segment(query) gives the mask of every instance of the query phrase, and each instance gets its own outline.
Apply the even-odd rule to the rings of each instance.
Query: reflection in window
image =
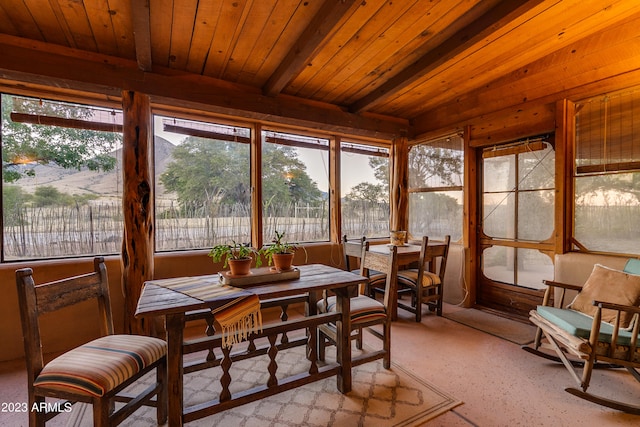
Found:
[[[155,150],[156,251],[183,249],[209,248],[214,245],[234,241],[241,243],[250,243],[251,206],[250,191],[250,129],[241,127],[179,119],[159,116],[155,116]]]
[[[285,239],[291,242],[329,241],[329,211],[328,194],[329,140],[266,130],[262,132],[263,141],[262,152],[263,239],[266,244],[270,242],[277,231],[286,233]]]
[[[10,260],[118,253],[122,242],[121,174],[120,151],[122,144],[122,114],[119,110],[2,94],[2,149],[3,163],[2,172],[3,222],[3,260]]]
[[[458,134],[411,147],[408,160],[409,192],[409,231],[412,236],[417,237],[425,235],[435,238],[441,238],[449,234],[453,242],[460,240],[462,236],[463,214],[463,139]]]
[[[349,238],[357,238],[364,236],[369,238],[376,237],[387,237],[389,233],[389,154],[387,149],[350,143],[341,143],[341,200],[342,232]]]

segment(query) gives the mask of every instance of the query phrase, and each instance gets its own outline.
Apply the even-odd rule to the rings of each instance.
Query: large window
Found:
[[[640,149],[640,87],[583,101],[576,104],[575,126],[576,124],[575,203],[574,249],[630,254],[640,253]]]
[[[438,239],[448,234],[454,242],[462,239],[463,213],[463,174],[464,146],[462,137],[458,135],[452,135],[447,137],[412,146],[409,152],[408,164],[409,182],[409,231],[411,235],[418,236],[427,235]]]
[[[2,135],[2,200],[3,222],[2,232],[3,260],[15,260],[118,253],[121,249],[123,224],[122,220],[121,183],[122,112],[118,110],[41,99],[1,94]]]
[[[388,149],[358,144],[343,142],[341,146],[341,185],[342,233],[351,238],[365,236],[369,238],[374,237],[389,237],[389,153]]]
[[[159,116],[155,116],[155,150],[156,250],[161,251],[188,249],[209,248],[214,245],[234,241],[241,243],[250,243],[251,205],[250,178],[250,128]]]
[[[270,129],[261,130],[262,158],[260,183],[251,183],[251,143],[256,137],[249,126],[229,121],[211,121],[157,114],[154,118],[154,166],[155,250],[160,251],[207,249],[216,244],[230,242],[251,243],[252,225],[260,222],[264,244],[269,244],[276,231],[285,232],[287,240],[298,242],[328,241],[330,237],[329,160],[329,138]],[[115,254],[121,251],[124,227],[122,201],[122,110],[100,106],[1,94],[1,142],[3,161],[2,204],[2,261]],[[353,142],[341,142],[343,233],[353,236],[381,237],[387,235],[389,223],[389,149]],[[261,211],[252,213],[252,185],[262,185]]]
[[[328,194],[329,180],[329,140],[268,130],[262,133],[263,143],[262,159],[263,237],[265,243],[269,243],[277,231],[286,233],[286,241],[329,241],[329,198]]]

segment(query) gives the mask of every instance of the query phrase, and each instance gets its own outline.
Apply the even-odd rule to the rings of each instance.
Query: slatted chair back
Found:
[[[417,268],[412,267],[398,271],[398,286],[403,288],[399,292],[410,292],[412,297],[410,306],[398,299],[398,307],[414,313],[416,322],[420,322],[422,318],[422,304],[427,303],[431,309],[435,309],[437,315],[442,317],[443,289],[450,243],[450,236],[446,235],[443,242],[433,243],[428,236],[423,236],[421,240],[421,249]]]
[[[28,375],[33,381],[43,368],[43,349],[39,318],[43,315],[52,312],[92,299],[97,300],[97,304],[101,335],[110,335],[114,332],[109,293],[107,271],[102,257],[95,257],[94,262],[94,271],[89,273],[43,284],[36,286],[31,268],[24,268],[16,271],[18,294],[25,345],[25,356],[27,361]]]
[[[429,245],[428,242],[429,241],[428,236],[423,236],[421,244],[421,250],[419,264],[422,268],[418,278],[422,281],[422,276],[425,270],[432,273],[437,273],[442,284],[444,280],[450,244],[450,236],[448,235],[444,237],[443,245]]]
[[[46,406],[45,398],[67,399],[62,408],[73,402],[84,402],[93,404],[93,421],[96,426],[117,425],[143,405],[150,405],[152,398],[156,395],[157,422],[162,425],[167,417],[166,344],[162,339],[133,335],[115,335],[109,294],[107,271],[103,257],[95,257],[93,272],[37,285],[34,280],[32,268],[23,268],[15,271],[23,332],[27,370],[29,408]],[[90,300],[96,301],[101,336],[88,343],[76,347],[44,364],[43,342],[39,317]],[[137,396],[122,396],[123,390],[152,370],[156,370],[156,382]],[[29,426],[42,426],[61,411],[29,411]],[[116,410],[114,404],[116,397],[127,403]]]
[[[360,259],[362,255],[362,248],[365,242],[365,238],[364,236],[359,239],[348,240],[346,235],[344,235],[342,241],[343,252],[345,271],[354,271],[359,270]]]
[[[361,265],[360,274],[366,277],[370,277],[370,272],[375,271],[386,275],[383,304],[388,310],[390,302],[390,292],[393,291],[397,283],[398,262],[397,261],[397,246],[391,246],[388,254],[369,251],[369,242],[365,242],[362,248],[361,259]],[[361,293],[369,295],[367,290]]]

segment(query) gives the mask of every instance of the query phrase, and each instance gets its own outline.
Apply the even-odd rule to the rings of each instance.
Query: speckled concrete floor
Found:
[[[399,319],[392,327],[392,360],[463,401],[462,405],[429,422],[427,426],[567,426],[619,426],[640,425],[640,416],[633,416],[596,405],[566,393],[563,388],[575,385],[562,365],[552,363],[524,351],[516,344],[432,314],[424,315],[421,324],[416,324],[409,313],[399,311]],[[590,391],[617,397],[640,405],[640,385],[625,371],[607,371],[597,370],[594,374]],[[25,374],[22,361],[0,363],[0,402],[26,402]],[[26,414],[0,412],[0,426],[25,426],[27,422]],[[64,426],[65,419],[57,416],[49,426]],[[453,306],[446,306],[444,311],[460,309]],[[369,334],[365,334],[365,340],[376,340]]]

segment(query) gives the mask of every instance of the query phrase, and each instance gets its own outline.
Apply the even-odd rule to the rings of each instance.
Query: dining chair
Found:
[[[365,235],[358,239],[348,240],[347,235],[344,235],[342,241],[345,270],[358,274],[360,273],[360,263],[362,255],[362,250],[366,241]],[[382,272],[370,270],[369,285],[369,289],[372,290],[378,288],[384,288],[386,280],[386,275]],[[373,291],[369,295],[373,297]]]
[[[109,294],[107,270],[102,257],[95,257],[93,272],[37,285],[34,281],[32,268],[23,268],[15,271],[24,340],[28,386],[29,426],[44,426],[47,421],[62,412],[68,411],[74,402],[83,402],[93,404],[93,426],[116,426],[143,404],[155,405],[158,425],[165,423],[167,418],[166,342],[157,338],[135,335],[114,334],[113,322]],[[44,364],[41,329],[42,316],[88,300],[95,302],[100,325],[101,337],[72,349]],[[154,369],[156,370],[155,382],[135,397],[119,395],[124,389]],[[116,411],[115,400],[127,402]],[[64,402],[46,402],[46,398],[64,399]],[[77,321],[83,323],[90,319],[84,318]],[[150,401],[155,395],[157,400]]]
[[[450,236],[446,235],[442,244],[429,244],[429,236],[423,236],[421,242],[421,250],[417,268],[400,269],[397,274],[399,293],[408,290],[411,295],[410,306],[398,299],[398,307],[402,308],[415,314],[415,321],[420,323],[422,315],[422,304],[427,304],[431,310],[435,310],[438,316],[442,316],[443,290],[444,279],[450,243]]]
[[[360,287],[358,296],[351,298],[350,302],[351,338],[356,340],[356,348],[362,349],[362,330],[366,329],[374,335],[382,340],[382,350],[366,352],[352,359],[352,365],[355,366],[382,358],[385,369],[390,369],[390,336],[389,293],[397,278],[397,247],[392,247],[388,255],[369,251],[369,242],[365,241],[362,248],[361,256],[360,275],[369,278],[372,270],[385,274],[386,291],[382,302],[370,297],[367,285]],[[325,360],[325,347],[329,344],[336,345],[337,335],[335,324],[322,325],[318,326],[318,360]],[[328,313],[336,311],[336,296],[326,296],[317,303],[318,313]],[[382,325],[382,332],[372,329],[376,325]]]

